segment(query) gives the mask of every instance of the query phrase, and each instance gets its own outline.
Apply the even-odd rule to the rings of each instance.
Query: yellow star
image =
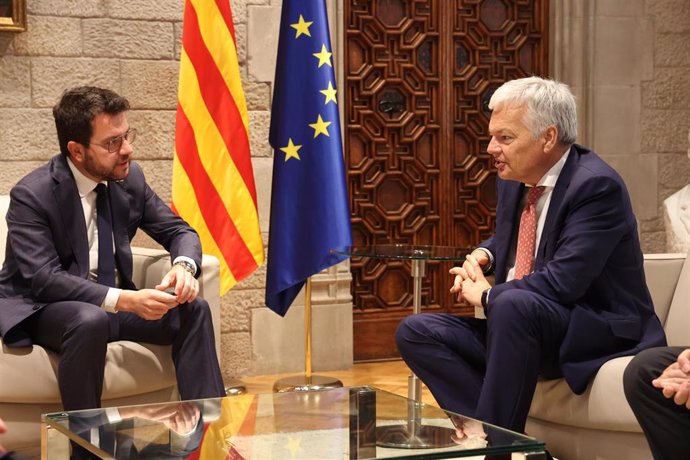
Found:
[[[291,25],[296,31],[296,38],[303,34],[311,37],[310,33],[309,28],[314,22],[306,22],[301,14],[299,17],[299,22]]]
[[[301,149],[302,145],[295,145],[290,137],[288,146],[280,148],[281,151],[285,152],[286,156],[284,161],[287,162],[291,158],[295,158],[300,161],[299,153],[298,155],[298,150]]]
[[[314,138],[316,138],[319,134],[323,134],[330,137],[327,127],[332,123],[330,122],[325,122],[322,118],[320,113],[316,122],[308,125],[314,130]]]
[[[323,64],[326,64],[332,67],[330,60],[332,53],[328,52],[326,49],[325,44],[322,44],[322,48],[320,52],[318,53],[313,53],[313,56],[317,57],[319,59],[319,63],[318,67],[320,68]]]
[[[331,82],[329,81],[328,89],[322,90],[320,90],[320,93],[324,94],[326,97],[325,104],[327,105],[330,100],[336,104],[337,104],[336,95],[337,90],[333,87]]]

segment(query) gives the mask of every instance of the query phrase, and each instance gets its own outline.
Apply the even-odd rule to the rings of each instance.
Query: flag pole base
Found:
[[[308,377],[304,375],[282,378],[273,384],[273,392],[288,392],[311,391],[317,391],[326,390],[343,387],[343,383],[339,380],[335,378],[326,376],[314,375]]]
[[[234,396],[241,395],[246,393],[246,387],[244,383],[238,380],[232,379],[229,384],[225,386],[225,392],[227,396]]]

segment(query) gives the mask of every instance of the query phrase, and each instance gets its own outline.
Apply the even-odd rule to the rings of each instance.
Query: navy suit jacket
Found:
[[[5,260],[0,275],[0,334],[7,346],[29,346],[32,342],[21,327],[21,322],[48,304],[60,301],[81,301],[101,306],[109,288],[89,280],[89,248],[83,210],[74,178],[64,156],[56,155],[46,164],[27,175],[14,186],[10,193],[11,200],[7,216],[8,233]],[[117,265],[123,289],[136,289],[132,281],[132,256],[130,243],[139,227],[171,253],[172,258],[182,255],[195,260],[197,267],[201,267],[201,246],[197,233],[172,211],[149,187],[139,165],[132,161],[128,177],[122,181],[110,181],[109,187]]]
[[[593,152],[574,144],[554,188],[536,256],[534,272],[519,280],[506,281],[508,257],[516,235],[515,228],[519,221],[520,201],[524,188],[522,182],[498,180],[498,190],[495,234],[480,245],[491,251],[495,258],[495,286],[491,289],[490,300],[519,288],[532,291],[571,310],[568,329],[560,348],[560,358],[563,374],[572,389],[578,394],[583,392],[592,376],[604,362],[615,357],[634,354],[642,349],[666,344],[663,329],[655,313],[646,284],[636,221],[625,184],[619,175]],[[490,301],[487,313],[490,317]]]

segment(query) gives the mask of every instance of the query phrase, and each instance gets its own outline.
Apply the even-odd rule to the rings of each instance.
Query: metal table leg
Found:
[[[408,404],[407,423],[402,425],[394,425],[377,427],[377,444],[384,447],[407,448],[426,448],[450,446],[454,444],[451,438],[454,429],[436,426],[422,425],[421,420],[422,402],[421,381],[413,372],[408,379]],[[419,314],[421,310],[421,288],[422,280],[425,275],[425,259],[412,259],[413,293],[413,314]]]

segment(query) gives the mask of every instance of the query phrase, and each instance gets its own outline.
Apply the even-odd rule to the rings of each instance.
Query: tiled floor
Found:
[[[408,377],[411,373],[402,360],[391,361],[368,363],[357,363],[351,369],[325,372],[314,370],[313,374],[326,376],[341,380],[344,386],[369,385],[404,396],[408,396]],[[304,374],[296,372],[291,374],[283,374],[243,377],[237,381],[244,385],[248,393],[265,393],[272,392],[274,383],[278,380],[287,377],[298,377]],[[429,404],[438,405],[426,387],[422,385],[422,402]]]

